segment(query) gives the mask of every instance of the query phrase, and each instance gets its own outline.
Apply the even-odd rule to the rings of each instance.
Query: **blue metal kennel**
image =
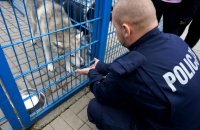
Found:
[[[128,51],[120,45],[115,35],[115,31],[110,20],[112,5],[118,1],[116,0],[68,0],[73,3],[67,4],[65,11],[68,15],[68,19],[73,23],[68,26],[62,26],[62,28],[56,28],[56,22],[55,16],[50,20],[54,21],[55,30],[42,33],[40,23],[40,19],[38,18],[37,5],[38,0],[34,0],[34,5],[32,9],[36,15],[35,23],[38,27],[38,32],[34,36],[32,32],[33,30],[31,25],[27,7],[25,1],[26,0],[11,0],[9,7],[0,6],[0,87],[0,104],[1,112],[0,123],[7,121],[13,129],[22,129],[27,128],[40,118],[58,106],[87,85],[88,81],[87,76],[81,76],[75,73],[76,68],[89,66],[93,62],[93,58],[96,57],[108,63]],[[51,61],[47,61],[44,50],[43,39],[45,37],[49,37],[49,43],[51,43],[50,35],[56,35],[56,40],[58,37],[58,33],[62,32],[63,39],[65,38],[63,32],[74,28],[73,34],[78,36],[81,40],[79,45],[75,44],[75,48],[71,49],[68,51],[64,49],[60,50],[57,39],[54,46],[50,45],[51,57]],[[78,67],[73,65],[69,72],[66,71],[66,60],[70,59],[70,65],[74,55],[76,57],[76,52],[79,52],[84,61],[83,65]],[[54,11],[54,3],[57,2],[60,6],[60,12],[62,15],[62,8],[66,3],[63,2],[67,0],[48,0],[52,2],[52,8]],[[49,64],[53,64],[55,70],[50,72],[47,67]],[[41,0],[45,8],[46,7],[45,0]],[[48,16],[46,15],[44,19],[48,21]],[[32,44],[35,40],[38,44]],[[27,94],[24,96],[24,91]],[[49,26],[47,22],[47,29]],[[74,39],[76,41],[75,36]]]

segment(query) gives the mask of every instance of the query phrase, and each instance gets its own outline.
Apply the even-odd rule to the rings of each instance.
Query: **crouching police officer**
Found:
[[[119,0],[119,2],[115,5],[112,18],[118,39],[123,46],[129,49],[128,53],[115,60],[113,63],[105,64],[97,59],[95,59],[95,63],[90,67],[78,70],[77,73],[82,74],[88,74],[91,90],[96,97],[90,101],[88,108],[88,119],[92,122],[101,130],[169,130],[200,130],[200,79],[199,60],[195,53],[188,46],[182,39],[172,34],[166,34],[161,32],[157,29],[158,24],[154,7],[151,0]]]

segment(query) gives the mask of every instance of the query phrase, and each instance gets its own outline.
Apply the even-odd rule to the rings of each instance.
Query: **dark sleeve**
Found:
[[[104,104],[115,105],[123,103],[126,99],[128,99],[127,95],[122,92],[119,82],[119,76],[115,75],[111,73],[109,73],[106,77],[102,77],[104,76],[100,74],[99,73],[97,70],[93,69],[89,71],[88,75],[90,82],[90,87],[92,92],[95,96],[98,101]]]
[[[95,69],[100,73],[104,75],[107,75],[109,71],[110,64],[107,64],[103,62],[99,61],[97,64]]]
[[[123,84],[126,82],[131,82],[128,79],[130,75],[128,77],[128,74],[130,74],[146,62],[146,57],[142,54],[136,51],[132,51],[127,54],[119,58],[113,62],[111,64],[107,65],[101,62],[98,62],[96,69],[93,69],[89,71],[88,75],[90,82],[90,86],[91,90],[95,96],[98,101],[105,104],[111,104],[115,105],[122,104],[126,101],[130,100],[130,95],[127,94],[126,86]],[[109,70],[109,73],[105,76],[99,72],[108,72]]]

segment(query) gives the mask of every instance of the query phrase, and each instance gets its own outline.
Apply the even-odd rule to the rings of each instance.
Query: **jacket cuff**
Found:
[[[104,75],[106,75],[109,71],[109,67],[110,65],[103,62],[99,61],[97,64],[95,69],[100,73]]]
[[[93,87],[96,81],[97,82],[99,81],[104,78],[103,77],[100,73],[99,75],[99,73],[96,69],[93,69],[89,70],[88,76],[89,78],[90,89],[93,93]]]

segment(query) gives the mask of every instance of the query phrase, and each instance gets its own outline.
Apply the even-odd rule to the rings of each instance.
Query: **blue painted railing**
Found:
[[[49,30],[49,25],[47,24],[48,31],[44,35],[41,31],[40,21],[37,10],[36,11],[37,0],[34,0],[34,8],[36,15],[36,23],[38,27],[38,34],[34,36],[32,32],[29,15],[28,16],[25,0],[11,0],[11,4],[13,20],[19,35],[18,40],[13,40],[10,29],[5,16],[5,12],[0,8],[0,16],[5,27],[6,33],[9,39],[7,42],[0,46],[0,80],[4,87],[0,83],[0,100],[5,100],[3,103],[0,101],[0,107],[5,116],[0,118],[0,122],[6,120],[9,122],[13,129],[22,129],[26,128],[61,104],[83,88],[88,85],[88,78],[85,76],[81,76],[75,73],[75,70],[80,67],[73,67],[70,72],[66,72],[65,66],[67,58],[72,58],[71,55],[80,51],[82,56],[85,61],[83,67],[89,66],[93,62],[93,58],[96,57],[108,63],[119,56],[125,53],[127,50],[121,46],[116,37],[115,32],[110,20],[112,5],[118,1],[116,0],[94,0],[82,0],[71,0],[75,3],[71,11],[77,11],[75,6],[80,6],[83,12],[74,13],[76,16],[68,17],[68,20],[72,20],[73,24],[65,27],[62,18],[62,28],[59,28],[52,31]],[[48,37],[50,44],[51,42],[50,35],[56,35],[56,42],[58,42],[58,38],[57,33],[72,29],[72,28],[81,29],[86,33],[81,37],[81,43],[79,46],[76,42],[75,49],[68,51],[64,50],[63,54],[59,54],[59,47],[57,46],[50,48],[51,52],[52,60],[48,62],[45,60],[45,56],[43,42],[43,37]],[[41,96],[41,93],[45,102],[39,109],[33,105],[33,101],[31,100],[34,109],[31,112],[26,109],[24,102],[35,96]],[[26,33],[30,37],[24,37],[24,30],[21,26],[20,20],[23,15],[19,16],[18,11],[19,11],[24,15],[24,19],[27,29]],[[23,85],[23,90],[27,90],[29,96],[23,99],[20,93]],[[48,72],[47,67],[51,63],[57,66],[53,72]],[[84,16],[85,20],[79,21],[72,17],[77,17],[79,13]],[[38,45],[31,44],[31,41],[41,39],[41,43]],[[14,55],[13,59],[9,59],[9,54],[6,53],[6,50],[10,50]],[[62,5],[64,0],[60,0],[58,4],[60,4],[61,14],[62,16]],[[54,26],[56,28],[57,19],[53,16]],[[45,20],[48,21],[47,13],[45,8]],[[91,18],[86,18],[87,14],[94,16]],[[34,93],[29,92],[29,89],[35,89]],[[74,35],[78,34],[78,30],[74,30]],[[89,9],[93,10],[89,14],[87,13]],[[63,33],[62,34],[63,42],[65,38]],[[68,8],[66,13],[70,13],[69,8]],[[46,8],[46,2],[43,0],[44,4]],[[52,4],[52,8],[54,9],[54,4]],[[13,71],[15,70],[19,70],[15,73]],[[53,49],[57,50],[53,53]],[[16,84],[20,81],[20,85]]]

